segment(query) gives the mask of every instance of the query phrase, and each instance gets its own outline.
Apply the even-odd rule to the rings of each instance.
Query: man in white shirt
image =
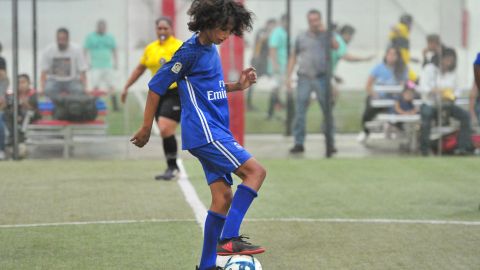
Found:
[[[471,154],[473,150],[471,138],[471,126],[469,113],[465,110],[455,105],[455,96],[454,91],[457,87],[456,82],[455,70],[456,66],[456,52],[452,49],[445,49],[442,53],[439,68],[432,63],[426,65],[420,80],[420,89],[422,92],[423,103],[420,110],[422,123],[421,122],[420,145],[421,154],[425,156],[429,155],[431,123],[433,119],[437,119],[439,111],[438,104],[442,105],[442,114],[457,119],[460,123],[460,128],[458,136],[458,143],[455,152],[462,155]]]
[[[87,65],[80,47],[69,42],[69,34],[68,30],[64,28],[57,29],[56,38],[56,44],[52,44],[44,51],[41,62],[41,73],[39,94],[44,94],[53,99],[58,97],[63,94],[82,94],[86,93],[86,88],[87,82],[86,75]]]

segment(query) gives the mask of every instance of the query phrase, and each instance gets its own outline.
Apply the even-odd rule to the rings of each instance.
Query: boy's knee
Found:
[[[263,166],[259,165],[257,171],[258,178],[262,180],[262,181],[266,178],[266,174],[267,174],[266,170]]]
[[[249,178],[253,178],[257,179],[262,180],[266,177],[266,171],[262,165],[261,165],[257,162],[253,163],[252,163],[241,172],[244,176],[245,177]]]
[[[221,194],[217,196],[212,197],[212,204],[222,208],[225,207],[229,207],[231,203],[233,196],[233,195],[230,189],[229,191],[226,191]]]

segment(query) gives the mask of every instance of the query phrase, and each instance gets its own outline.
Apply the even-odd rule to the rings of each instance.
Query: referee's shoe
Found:
[[[179,169],[177,168],[168,167],[164,173],[159,175],[157,175],[155,176],[155,180],[163,180],[167,181],[174,180],[178,179],[179,173]]]

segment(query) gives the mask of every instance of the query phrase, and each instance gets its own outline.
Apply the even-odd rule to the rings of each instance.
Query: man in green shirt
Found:
[[[105,20],[99,20],[97,23],[97,27],[96,31],[89,34],[86,39],[84,45],[86,59],[88,59],[91,72],[93,91],[99,91],[103,87],[110,94],[114,111],[118,111],[118,105],[115,93],[114,80],[114,69],[117,69],[117,58],[116,43],[114,37],[110,34],[106,32],[107,26]]]
[[[279,25],[273,29],[268,39],[269,55],[269,59],[267,67],[267,73],[271,76],[275,83],[271,95],[267,115],[267,119],[272,119],[276,106],[281,108],[284,106],[281,100],[280,96],[288,61],[288,38],[286,29],[288,28],[286,15],[282,15]]]
[[[331,61],[333,78],[332,85],[332,93],[335,102],[337,100],[339,93],[339,84],[343,84],[343,79],[335,73],[338,62],[342,60],[353,63],[358,62],[366,62],[374,59],[374,55],[364,57],[350,54],[348,51],[348,46],[353,38],[355,32],[355,28],[347,23],[339,29],[339,31],[334,33],[335,39],[338,44],[338,49],[332,50],[331,55]]]

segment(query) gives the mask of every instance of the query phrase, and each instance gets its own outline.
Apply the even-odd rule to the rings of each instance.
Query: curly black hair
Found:
[[[187,14],[190,15],[190,21],[188,24],[189,31],[198,32],[203,30],[219,28],[223,30],[227,29],[228,25],[232,27],[231,33],[237,36],[242,36],[244,31],[251,31],[253,22],[252,21],[253,13],[245,8],[244,5],[234,0],[194,0]]]

